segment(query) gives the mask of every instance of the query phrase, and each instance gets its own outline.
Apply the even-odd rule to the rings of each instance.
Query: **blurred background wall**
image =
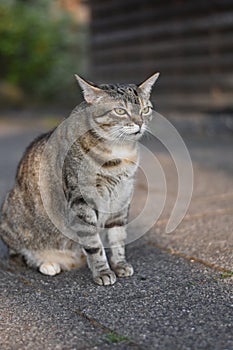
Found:
[[[167,111],[214,111],[233,110],[233,0],[227,0],[140,0],[91,0],[90,4],[92,16],[91,23],[91,77],[99,81],[126,81],[139,82],[157,70],[162,73],[154,91],[155,97],[160,110]]]
[[[183,112],[187,115],[192,112],[233,113],[233,0],[112,0],[0,0],[0,108],[37,108],[62,107],[70,109],[80,101],[79,91],[75,82],[74,73],[79,73],[92,81],[101,82],[139,82],[158,70],[161,76],[154,90],[153,98],[156,102],[156,109],[162,112]]]

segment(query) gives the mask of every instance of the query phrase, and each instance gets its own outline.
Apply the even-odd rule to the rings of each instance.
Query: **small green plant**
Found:
[[[229,271],[229,272],[222,273],[220,276],[222,280],[223,279],[228,278],[233,276],[233,271]]]
[[[110,343],[112,343],[127,342],[131,341],[129,337],[115,333],[116,332],[111,332],[106,335],[106,340]]]

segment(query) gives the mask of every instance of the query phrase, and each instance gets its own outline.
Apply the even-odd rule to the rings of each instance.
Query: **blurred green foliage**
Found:
[[[73,94],[74,84],[73,73],[83,71],[83,66],[85,46],[85,36],[86,30],[74,23],[68,15],[61,12],[52,11],[50,0],[25,1],[7,0],[0,0],[0,78],[1,82],[5,82],[21,88],[27,97],[33,100],[51,100],[52,98],[66,101]]]

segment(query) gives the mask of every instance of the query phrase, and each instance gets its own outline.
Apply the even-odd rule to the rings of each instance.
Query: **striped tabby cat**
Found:
[[[138,155],[137,142],[144,132],[152,115],[152,105],[150,101],[150,95],[152,87],[158,77],[158,72],[139,85],[94,85],[76,76],[84,95],[85,101],[77,109],[94,105],[93,113],[84,120],[80,119],[80,128],[87,127],[87,131],[71,146],[65,160],[63,168],[63,189],[69,206],[76,214],[82,223],[77,229],[78,243],[64,236],[51,222],[43,206],[38,185],[40,162],[44,148],[52,132],[43,135],[36,139],[27,149],[18,167],[15,185],[7,196],[3,205],[0,226],[0,236],[7,245],[14,251],[23,255],[28,265],[39,269],[41,273],[51,276],[80,265],[85,254],[95,282],[100,285],[111,285],[115,283],[116,276],[123,277],[131,276],[133,272],[133,266],[126,261],[125,254],[126,225],[128,217],[128,211],[133,190],[135,174],[138,166]],[[99,231],[100,227],[106,228],[108,241],[111,250],[111,256],[108,262]],[[85,199],[80,188],[77,173],[83,170],[90,175],[82,178],[82,188],[84,181]],[[101,210],[101,201],[104,197],[104,204],[109,210]]]

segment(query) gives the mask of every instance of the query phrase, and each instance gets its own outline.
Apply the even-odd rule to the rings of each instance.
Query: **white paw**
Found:
[[[134,270],[131,264],[127,262],[119,262],[117,265],[113,266],[113,268],[115,272],[118,277],[128,277],[133,275],[134,271]]]
[[[115,273],[111,270],[103,270],[105,271],[101,271],[98,275],[94,276],[94,281],[99,285],[113,285],[116,281],[116,277]]]
[[[61,268],[59,264],[57,263],[44,263],[39,267],[39,271],[43,274],[46,275],[53,276],[60,273],[61,272]]]

